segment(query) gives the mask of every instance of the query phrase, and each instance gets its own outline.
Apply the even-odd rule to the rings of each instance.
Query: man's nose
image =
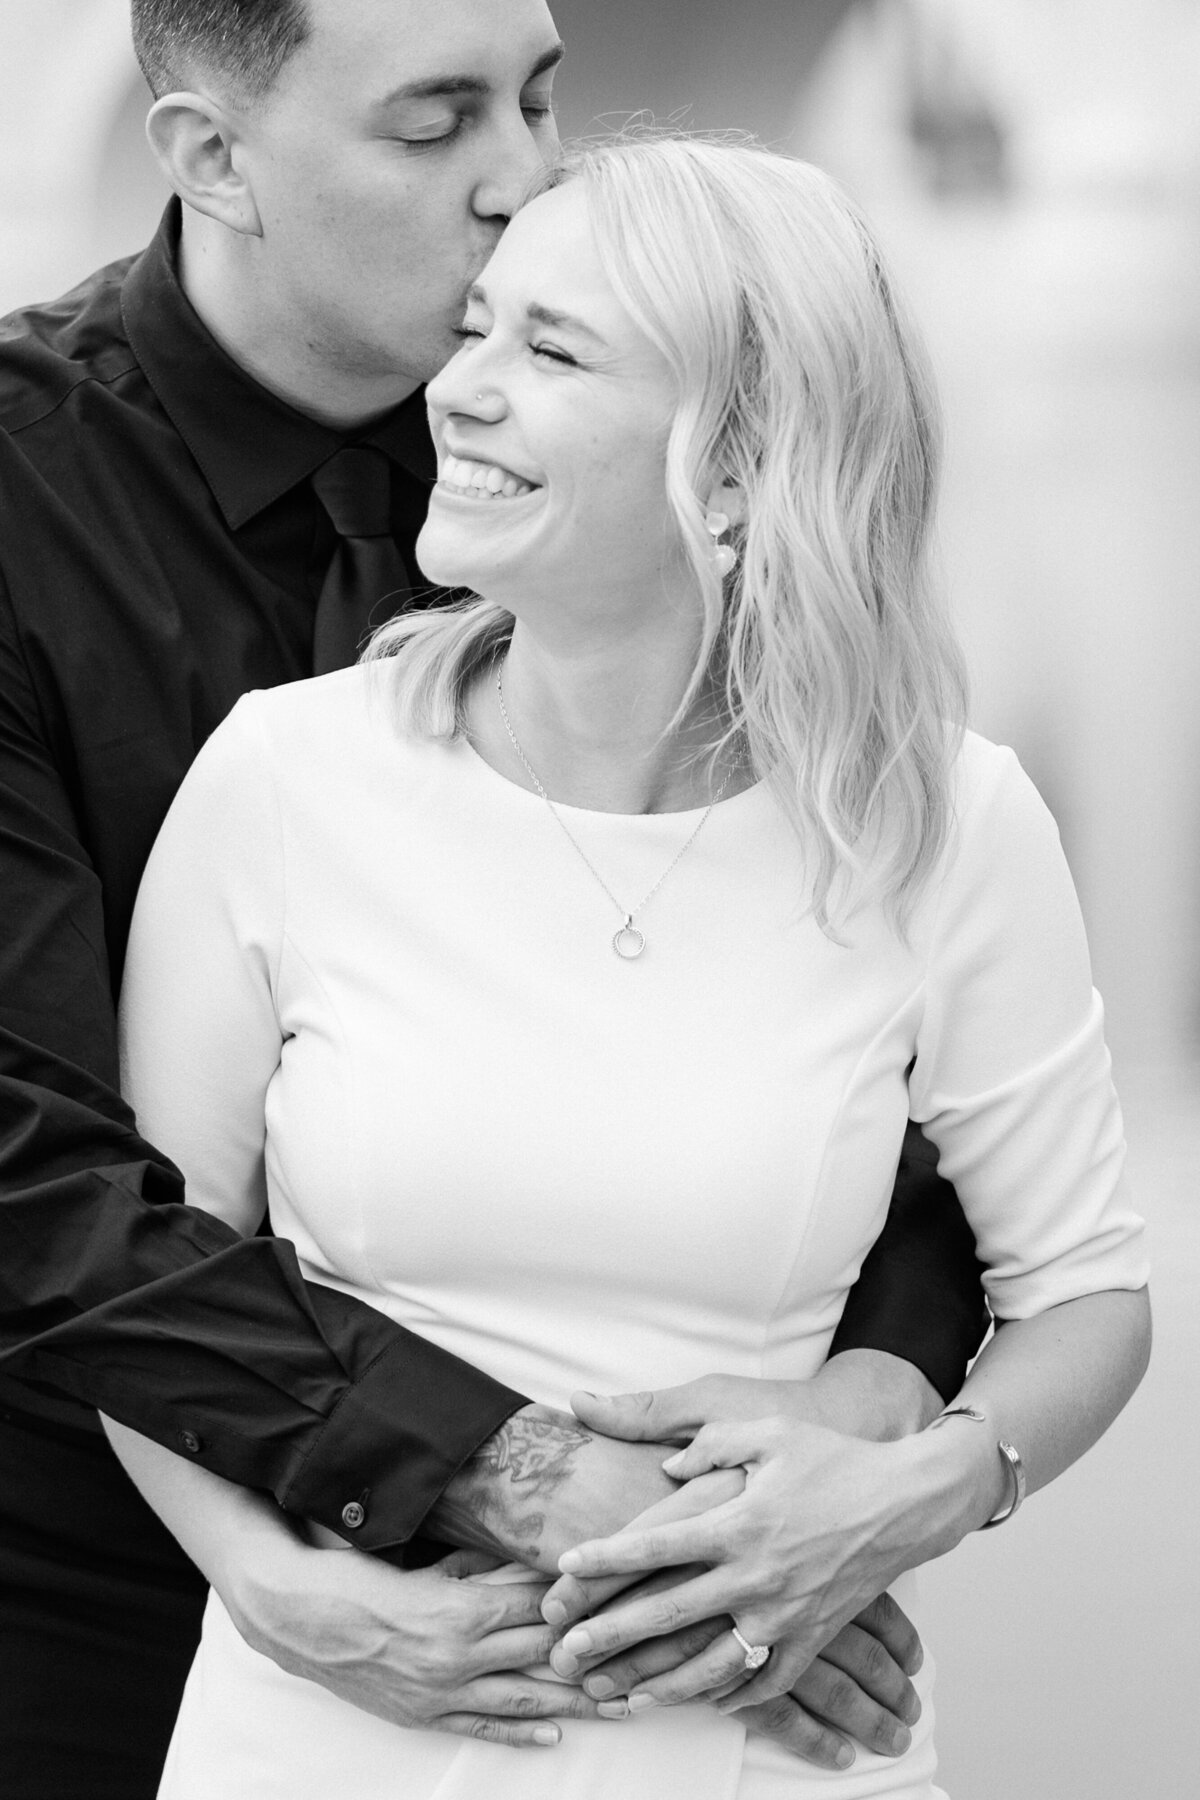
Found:
[[[511,218],[524,199],[531,182],[557,149],[559,142],[551,121],[535,132],[523,112],[517,109],[497,120],[494,134],[489,134],[485,165],[473,194],[472,205],[477,217],[495,222],[500,229]]]

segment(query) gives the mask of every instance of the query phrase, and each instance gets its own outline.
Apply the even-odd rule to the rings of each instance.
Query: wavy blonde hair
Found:
[[[810,904],[824,929],[868,884],[901,926],[946,841],[951,815],[950,774],[967,706],[964,664],[930,576],[930,538],[940,462],[940,415],[923,347],[901,308],[872,235],[852,202],[815,167],[744,142],[656,133],[573,147],[539,181],[533,195],[568,179],[581,182],[610,280],[631,317],[673,368],[679,397],[667,448],[667,496],[703,602],[703,638],[676,724],[709,680],[723,690],[726,718],[711,753],[742,741],[756,776],[770,784],[806,851]],[[463,730],[465,689],[511,636],[512,615],[484,599],[398,619],[377,632],[366,655],[395,658],[395,696],[403,726],[419,734],[449,737]],[[718,479],[742,490],[746,514],[730,533],[740,564],[723,583],[715,571],[702,501]]]

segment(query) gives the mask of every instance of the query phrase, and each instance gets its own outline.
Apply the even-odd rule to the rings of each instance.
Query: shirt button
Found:
[[[342,1522],[348,1529],[357,1530],[364,1524],[366,1517],[365,1509],[359,1501],[352,1501],[343,1507],[341,1515]]]
[[[187,1452],[194,1454],[199,1452],[201,1448],[201,1439],[196,1433],[190,1430],[184,1430],[179,1433],[179,1441]]]

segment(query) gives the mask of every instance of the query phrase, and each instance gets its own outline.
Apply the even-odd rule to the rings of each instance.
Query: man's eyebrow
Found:
[[[460,74],[433,75],[411,83],[400,85],[376,103],[377,107],[384,108],[401,101],[417,99],[464,96],[480,97],[491,91],[491,83],[482,77]],[[557,67],[565,53],[565,46],[560,40],[536,61],[522,85],[527,85],[531,81]]]
[[[606,341],[590,326],[578,316],[550,308],[538,303],[531,303],[526,309],[526,319],[553,329],[566,329],[586,336],[599,345]],[[489,308],[489,303],[486,290],[480,283],[474,283],[469,289],[466,296],[467,302]]]
[[[531,69],[524,85],[540,75],[547,73],[556,68],[565,56],[566,45],[562,40],[558,40],[555,44],[540,56]]]

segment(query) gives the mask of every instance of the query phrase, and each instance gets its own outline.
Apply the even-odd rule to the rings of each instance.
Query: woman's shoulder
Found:
[[[1012,748],[991,741],[974,732],[965,732],[952,774],[952,824],[944,858],[943,881],[938,884],[944,901],[956,892],[961,896],[989,894],[997,897],[1016,889],[1028,895],[1059,888],[1070,880],[1063,854],[1058,824],[1048,805]]]
[[[328,674],[248,692],[239,699],[213,738],[225,738],[229,753],[260,754],[286,768],[309,768],[316,764],[343,766],[349,761],[387,746],[389,755],[403,754],[405,744],[412,743],[397,727],[390,698],[386,664],[360,664]]]
[[[269,688],[249,690],[236,702],[225,724],[245,731],[251,727],[273,739],[356,723],[366,705],[371,686],[369,669],[360,664],[324,675],[288,682]]]
[[[969,729],[964,731],[952,768],[952,780],[955,803],[957,808],[979,803],[1023,774],[1017,755],[1011,747],[993,741]]]
[[[1033,821],[1050,819],[1049,808],[1014,750],[968,730],[964,732],[951,772],[951,788],[953,825],[952,840],[975,836],[994,827],[1002,819]]]

